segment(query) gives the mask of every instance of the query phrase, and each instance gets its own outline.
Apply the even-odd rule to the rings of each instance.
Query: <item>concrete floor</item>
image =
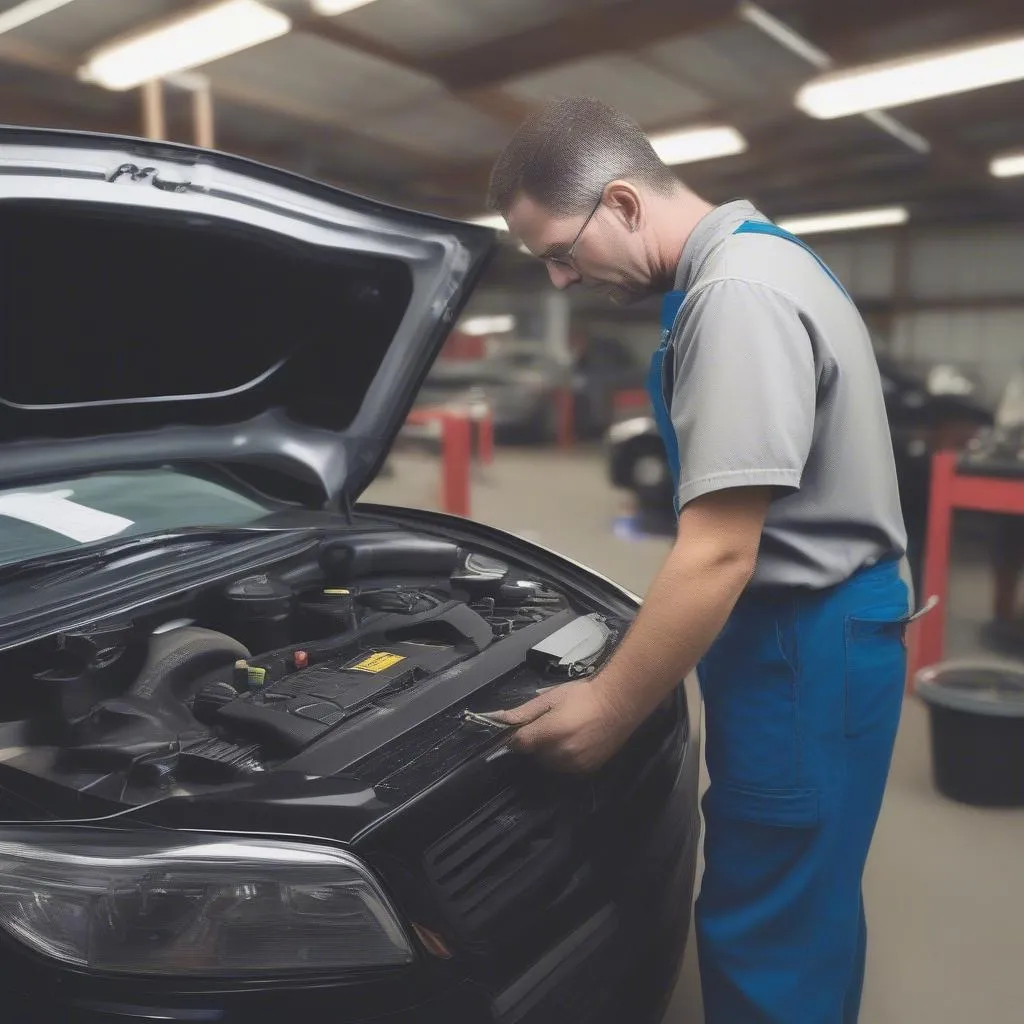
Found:
[[[904,714],[882,816],[867,869],[866,894],[871,939],[862,1021],[866,1024],[957,1024],[972,1020],[993,1024],[1020,1024],[1024,1012],[1024,811],[977,810],[941,798],[931,784],[927,712],[916,700],[908,700]],[[534,540],[589,565],[643,595],[666,553],[667,540],[629,539],[614,535],[614,520],[631,512],[629,497],[609,487],[603,456],[599,450],[565,454],[501,449],[492,466],[476,471],[472,491],[472,517]],[[970,559],[955,565],[949,612],[948,653],[959,656],[984,650],[978,632],[989,607],[992,583],[982,562]],[[393,475],[379,480],[367,491],[366,500],[425,508],[438,508],[439,462],[431,457],[405,453],[392,458]],[[665,1024],[699,1024],[703,1020],[694,946],[692,940]]]

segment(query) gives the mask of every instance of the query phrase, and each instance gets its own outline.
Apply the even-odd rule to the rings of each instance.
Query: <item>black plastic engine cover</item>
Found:
[[[268,684],[262,694],[246,694],[221,708],[217,716],[218,724],[229,728],[233,734],[256,739],[277,753],[294,753],[300,751],[328,731],[367,708],[374,700],[408,687],[445,669],[467,656],[452,645],[438,645],[415,642],[397,642],[361,647],[357,654],[348,653],[292,672]]]

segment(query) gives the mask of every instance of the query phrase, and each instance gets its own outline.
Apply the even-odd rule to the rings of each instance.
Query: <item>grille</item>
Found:
[[[564,884],[571,859],[571,836],[565,808],[550,799],[535,806],[519,792],[508,789],[467,819],[428,850],[425,856],[425,867],[450,916],[474,934],[494,926],[507,911],[525,901],[532,901],[549,888]]]

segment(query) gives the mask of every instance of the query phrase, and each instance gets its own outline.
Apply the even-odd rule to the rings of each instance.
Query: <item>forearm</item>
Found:
[[[641,610],[610,663],[594,681],[617,712],[637,722],[647,717],[694,667],[718,635],[751,576],[756,562],[756,546],[724,544],[713,538],[691,538],[681,535],[650,589]]]

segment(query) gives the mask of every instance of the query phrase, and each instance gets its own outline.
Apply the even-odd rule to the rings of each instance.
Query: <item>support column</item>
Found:
[[[215,145],[215,122],[211,87],[208,80],[192,91],[192,110],[195,142],[196,146],[206,149],[213,149]]]
[[[166,140],[166,123],[164,103],[163,84],[157,78],[141,85],[143,134],[147,139]]]
[[[543,344],[548,355],[566,369],[566,385],[557,392],[555,416],[556,430],[556,440],[559,447],[565,449],[571,448],[575,439],[575,410],[574,395],[568,377],[571,372],[572,356],[570,341],[571,305],[567,294],[557,291],[548,291],[543,296]]]
[[[544,293],[543,302],[543,339],[545,348],[550,355],[559,362],[567,366],[572,362],[570,343],[571,304],[567,293],[551,290]]]

